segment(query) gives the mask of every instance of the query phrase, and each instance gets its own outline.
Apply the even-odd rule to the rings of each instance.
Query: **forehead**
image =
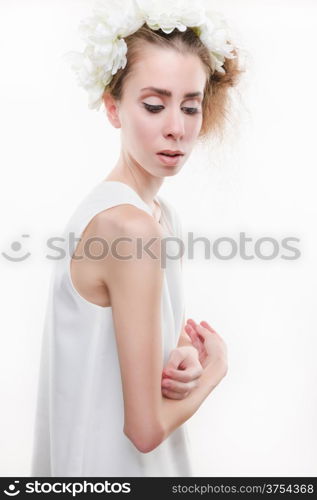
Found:
[[[138,59],[133,66],[130,79],[130,84],[134,90],[140,90],[145,87],[156,87],[168,89],[174,94],[199,91],[203,92],[206,80],[206,72],[203,63],[197,55],[188,53],[182,54],[175,50],[159,47],[145,43],[139,55]]]

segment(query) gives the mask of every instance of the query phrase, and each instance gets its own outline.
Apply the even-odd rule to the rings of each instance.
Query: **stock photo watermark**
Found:
[[[55,236],[48,238],[45,243],[47,251],[44,258],[55,261],[71,257],[75,260],[87,259],[96,261],[106,259],[109,255],[115,259],[121,260],[142,259],[146,255],[154,259],[160,259],[161,265],[164,269],[168,260],[178,260],[184,257],[188,260],[197,259],[197,253],[203,251],[205,260],[215,259],[224,261],[239,259],[247,261],[256,259],[266,261],[272,261],[277,259],[296,260],[300,258],[301,254],[299,247],[300,239],[294,236],[288,236],[278,239],[269,235],[254,238],[241,231],[236,238],[229,236],[223,236],[213,239],[203,236],[195,237],[193,232],[187,232],[186,245],[184,235],[180,238],[175,236],[169,236],[161,238],[122,237],[109,241],[100,237],[92,237],[85,240],[81,246],[81,255],[73,255],[77,250],[82,239],[73,232],[69,232],[67,237]],[[25,251],[22,242],[15,239],[10,246],[10,250],[1,252],[2,257],[11,262],[22,262],[31,257],[32,252]],[[153,251],[154,243],[159,240],[159,256]],[[30,234],[22,234],[21,238],[31,238]],[[130,253],[121,251],[129,249]]]

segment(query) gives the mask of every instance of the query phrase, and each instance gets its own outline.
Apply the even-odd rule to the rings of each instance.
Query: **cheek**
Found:
[[[198,136],[201,129],[202,123],[202,115],[200,114],[199,116],[191,117],[191,118],[187,123],[187,137],[194,140]]]
[[[150,145],[156,137],[157,139],[158,131],[158,120],[154,120],[153,117],[140,113],[135,119],[133,125],[133,135],[137,141],[142,141],[143,145]]]

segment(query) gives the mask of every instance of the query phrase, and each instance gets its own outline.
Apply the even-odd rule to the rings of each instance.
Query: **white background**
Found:
[[[281,255],[291,254],[280,248],[279,256],[272,260],[242,260],[238,255],[230,260],[204,259],[202,251],[195,259],[186,261],[184,276],[187,318],[207,321],[226,339],[229,355],[229,372],[188,423],[196,476],[317,476],[316,249],[316,102],[317,74],[315,61],[317,4],[312,0],[220,0],[211,3],[226,15],[243,50],[247,72],[235,97],[235,104],[225,139],[196,150],[178,175],[166,180],[159,193],[172,203],[181,215],[184,233],[191,231],[212,241],[220,237],[229,237],[238,242],[241,231],[253,240],[247,244],[248,253],[254,255],[254,242],[268,235],[280,243],[286,237],[299,238],[300,259],[284,260]],[[112,169],[119,153],[119,131],[111,127],[103,111],[88,110],[87,97],[62,59],[63,52],[83,49],[76,30],[80,19],[90,14],[89,0],[0,0],[0,26],[1,76],[0,80],[1,138],[0,156],[2,181],[0,185],[1,251],[14,257],[32,253],[24,262],[12,262],[0,254],[1,318],[0,372],[1,423],[0,430],[0,475],[29,475],[40,348],[51,263],[46,257],[45,239],[60,233],[66,221],[83,196]],[[23,244],[20,251],[10,248],[14,240]]]

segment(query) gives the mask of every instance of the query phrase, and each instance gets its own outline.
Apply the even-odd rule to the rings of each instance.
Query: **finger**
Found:
[[[211,327],[207,321],[204,320],[200,322],[200,325],[204,327],[205,328],[207,328],[210,332],[218,334],[217,333],[212,327]],[[200,326],[191,318],[186,321],[190,324],[188,325],[190,325],[195,328],[195,327]]]
[[[169,378],[170,378],[174,375],[171,374],[177,372],[181,371],[181,372],[187,368],[183,367],[182,362],[184,361],[184,357],[181,357],[181,360],[173,355],[168,361],[164,367],[162,373],[162,379]]]
[[[196,379],[200,377],[203,371],[202,367],[196,365],[195,367],[186,369],[187,370],[176,370],[172,368],[167,371],[167,375],[169,375],[171,379],[180,381],[181,382],[189,382]]]
[[[223,340],[221,336],[205,321],[201,321],[201,325],[205,328],[206,328],[212,333],[216,335],[219,339]]]
[[[201,325],[209,330],[213,333],[217,333],[209,324],[208,322],[203,320],[203,321],[200,322]]]
[[[182,394],[165,389],[163,389],[162,392],[163,396],[169,399],[170,399],[180,400],[185,398],[190,394],[189,390],[187,393]]]
[[[198,341],[198,336],[196,331],[191,325],[187,324],[184,328],[186,332],[190,337],[192,341]]]
[[[180,350],[174,349],[171,353],[168,360],[166,365],[163,370],[165,373],[166,374],[168,370],[172,368],[177,369],[181,362],[183,361],[184,357],[183,353]]]
[[[199,357],[204,351],[204,347],[203,343],[200,339],[197,332],[191,326],[187,325],[185,328],[186,332],[190,338],[191,341],[193,346],[196,348],[199,354]]]
[[[196,332],[198,337],[201,342],[204,342],[204,336],[199,332],[197,327],[199,326],[193,320],[189,319],[188,322],[187,326],[190,328],[191,328]],[[186,331],[187,333],[187,330]]]
[[[191,325],[191,326],[195,327],[196,323],[192,318],[188,318],[190,319],[187,319],[187,324]]]
[[[179,393],[183,394],[196,388],[198,384],[197,380],[193,380],[189,382],[182,382],[173,380],[163,381],[162,386],[163,388],[169,390]]]
[[[198,380],[191,381],[186,383],[173,380],[170,380],[166,383],[162,383],[162,390],[165,390],[184,395],[190,392],[198,386]]]
[[[183,393],[196,387],[198,383],[197,379],[186,382],[183,382],[172,379],[166,379],[161,383],[162,388],[174,391]]]
[[[168,369],[173,368],[179,370],[184,370],[192,366],[196,366],[199,361],[199,354],[197,350],[192,346],[184,346],[175,349],[171,352],[170,356],[166,365],[163,370],[163,373],[167,373]]]
[[[200,345],[201,341],[197,331],[196,332],[196,328],[194,328],[190,325],[189,324],[185,326],[185,330],[188,335],[192,341],[193,345],[194,344]]]

